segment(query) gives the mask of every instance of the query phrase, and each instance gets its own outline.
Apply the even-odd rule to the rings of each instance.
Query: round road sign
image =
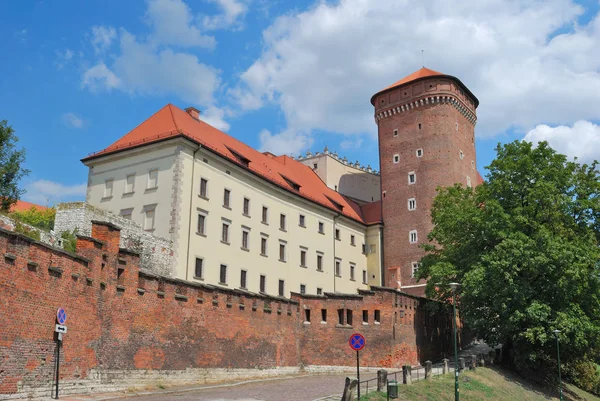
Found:
[[[366,344],[366,340],[365,340],[364,336],[358,333],[356,333],[351,336],[349,340],[349,344],[352,349],[356,351],[359,351],[363,349]]]
[[[57,320],[60,325],[64,325],[66,323],[67,317],[66,311],[62,308],[58,308],[57,313]]]

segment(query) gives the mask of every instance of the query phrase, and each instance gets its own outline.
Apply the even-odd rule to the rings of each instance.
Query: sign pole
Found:
[[[358,400],[360,400],[360,379],[359,362],[359,352],[361,352],[357,350],[356,352],[357,358],[357,378],[358,386],[357,384],[358,394]]]
[[[62,334],[58,333],[57,346],[57,350],[56,371],[56,380],[55,395],[55,399],[59,399],[59,371],[60,351],[61,342],[60,338]]]
[[[63,325],[66,323],[67,317],[66,311],[62,308],[58,308],[56,318],[57,323],[59,323],[55,325],[55,331],[57,334],[57,347],[56,370],[55,397],[55,399],[59,399],[59,377],[60,355],[60,350],[63,337],[63,334],[67,332],[67,327]]]

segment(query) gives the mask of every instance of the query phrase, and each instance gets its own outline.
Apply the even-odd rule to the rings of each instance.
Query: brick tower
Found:
[[[477,184],[481,179],[476,170],[476,157],[474,137],[474,130],[478,100],[458,78],[423,68],[373,95],[371,101],[375,109],[375,118],[378,128],[384,234],[384,285],[417,295],[424,295],[424,282],[417,283],[413,276],[413,269],[419,268],[417,263],[425,253],[418,245],[427,242],[427,235],[432,228],[430,210],[438,186],[448,186],[458,183],[468,186]]]

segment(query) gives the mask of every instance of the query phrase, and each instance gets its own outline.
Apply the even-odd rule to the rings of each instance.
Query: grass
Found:
[[[536,387],[519,378],[513,374],[504,370],[495,368],[479,368],[475,371],[464,372],[459,378],[460,397],[462,401],[490,400],[495,401],[505,400],[516,401],[528,401],[559,400],[557,391],[553,389]],[[449,374],[442,376],[436,376],[430,381],[421,381],[409,386],[399,384],[399,400],[406,401],[454,401],[454,376]],[[567,385],[564,391],[564,400],[571,400],[600,401],[600,398],[590,394],[571,385]],[[361,397],[361,401],[383,401],[387,400],[385,393],[371,393],[365,396]]]

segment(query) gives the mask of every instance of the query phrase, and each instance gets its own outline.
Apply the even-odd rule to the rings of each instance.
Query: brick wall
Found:
[[[294,294],[291,299],[267,297],[240,291],[190,283],[139,270],[139,255],[121,248],[120,229],[110,223],[94,222],[89,236],[78,236],[78,256],[31,240],[21,235],[0,229],[0,398],[26,398],[30,396],[49,396],[54,372],[56,343],[53,332],[57,307],[64,307],[69,315],[62,349],[60,374],[62,394],[113,390],[157,385],[205,382],[229,378],[267,376],[296,372],[300,370],[323,371],[355,366],[355,354],[348,348],[348,338],[355,331],[363,333],[368,341],[362,359],[363,366],[382,366],[395,367],[441,356],[450,336],[448,315],[429,315],[423,306],[424,300],[389,289],[378,288],[355,295],[330,294],[324,297],[311,297]],[[353,323],[337,325],[337,309],[352,311]],[[327,309],[327,322],[321,325],[321,309]],[[368,324],[362,324],[362,310],[368,310]],[[374,310],[379,310],[380,323],[374,323]],[[311,309],[311,322],[305,322],[307,309]]]

